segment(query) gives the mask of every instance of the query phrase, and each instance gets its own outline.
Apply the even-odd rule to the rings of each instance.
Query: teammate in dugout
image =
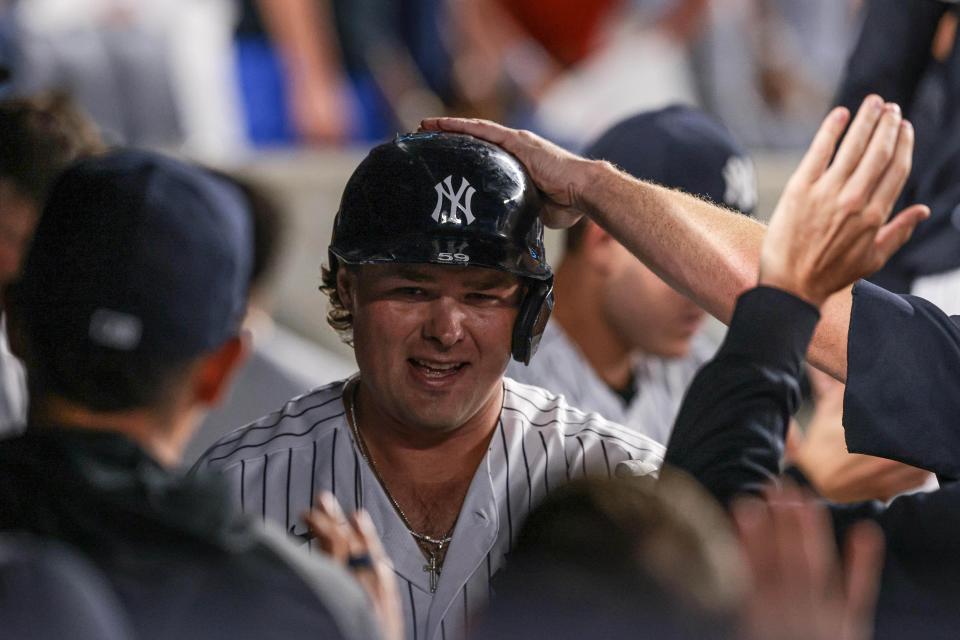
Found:
[[[244,351],[240,328],[247,297],[252,247],[249,213],[241,196],[231,187],[198,168],[149,152],[121,150],[72,163],[53,185],[24,264],[22,279],[7,291],[11,344],[27,368],[31,399],[26,432],[0,442],[0,532],[25,532],[72,546],[106,576],[138,638],[262,639],[279,631],[285,638],[380,638],[369,602],[357,582],[326,558],[302,558],[284,534],[266,531],[231,508],[223,486],[211,479],[185,478],[176,471],[181,453],[203,411],[220,399]],[[381,571],[379,548],[372,543],[370,569]],[[47,608],[46,615],[56,617],[70,613]],[[3,637],[13,637],[5,620]]]
[[[312,536],[300,518],[321,491],[330,491],[346,512],[363,507],[372,517],[399,577],[408,638],[463,638],[472,620],[489,598],[491,578],[502,568],[524,517],[553,488],[584,475],[611,476],[619,463],[628,462],[635,472],[653,472],[660,467],[664,450],[658,442],[600,417],[573,409],[555,394],[502,377],[510,357],[525,363],[532,357],[552,306],[552,272],[543,252],[542,201],[519,162],[497,147],[466,136],[430,133],[404,136],[374,149],[351,176],[342,197],[323,281],[332,305],[328,320],[354,346],[360,374],[291,400],[280,411],[220,440],[198,461],[198,468],[220,470],[230,482],[236,502],[245,511],[279,523],[292,534],[308,541]]]
[[[515,362],[508,367],[508,375],[518,381],[543,387],[564,396],[573,405],[597,413],[666,444],[683,396],[696,371],[711,357],[719,345],[701,329],[706,312],[669,286],[603,229],[585,218],[566,231],[564,256],[556,271],[557,304],[535,359],[527,367]],[[752,162],[723,126],[695,107],[676,105],[664,109],[637,114],[611,127],[585,150],[586,157],[606,159],[633,176],[687,192],[750,215],[756,204],[757,196]]]

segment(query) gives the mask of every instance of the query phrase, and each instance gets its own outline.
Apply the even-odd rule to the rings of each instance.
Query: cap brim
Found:
[[[480,238],[437,236],[419,237],[413,242],[393,242],[372,244],[356,250],[346,251],[331,246],[330,251],[341,261],[348,264],[386,264],[393,263],[416,264],[432,264],[481,267],[505,271],[523,277],[546,280],[552,277],[552,270],[543,255],[536,255],[533,249],[525,251]]]

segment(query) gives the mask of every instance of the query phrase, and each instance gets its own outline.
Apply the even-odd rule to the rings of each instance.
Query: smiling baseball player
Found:
[[[332,492],[346,512],[362,507],[370,513],[399,577],[409,639],[461,639],[489,597],[492,577],[501,569],[525,515],[556,486],[585,475],[611,475],[618,464],[629,461],[635,472],[654,472],[661,464],[664,448],[650,438],[571,407],[553,393],[502,377],[510,357],[525,363],[532,357],[552,307],[552,271],[544,256],[540,198],[523,168],[502,149],[469,137],[446,134],[412,134],[375,148],[354,172],[345,189],[337,217],[323,287],[332,302],[328,320],[355,349],[360,374],[293,399],[275,413],[220,440],[204,454],[197,467],[223,472],[242,510],[279,523],[294,536],[310,539],[301,517],[321,489]]]

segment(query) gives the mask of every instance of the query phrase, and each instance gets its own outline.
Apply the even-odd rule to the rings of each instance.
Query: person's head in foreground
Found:
[[[481,629],[481,638],[527,637],[532,633],[553,638],[604,638],[627,637],[688,638],[732,638],[748,583],[735,538],[721,510],[690,478],[666,469],[659,481],[649,477],[579,480],[555,490],[525,521],[511,556],[511,563],[495,591],[494,603]]]
[[[74,159],[98,152],[103,148],[95,125],[64,96],[55,93],[27,98],[13,98],[0,101],[0,286],[4,286],[16,278],[50,186],[62,169]]]
[[[511,357],[526,363],[535,350],[552,305],[552,273],[544,255],[540,200],[524,169],[510,155],[489,143],[454,134],[406,134],[374,149],[355,171],[346,187],[335,223],[324,287],[332,302],[328,320],[354,348],[361,375],[357,409],[370,412],[370,418],[415,428],[426,434],[440,435],[469,424],[484,429],[495,422],[501,406],[502,375]]]
[[[672,288],[605,231],[585,217],[566,232],[566,254],[557,274],[558,304],[557,319],[576,341],[616,344],[623,353],[639,351],[650,355],[672,358],[686,355],[706,312]],[[753,213],[757,198],[752,161],[722,125],[694,107],[672,106],[661,110],[641,113],[614,125],[584,150],[584,157],[609,161],[634,177],[698,196],[749,215]],[[589,358],[593,350],[590,344],[582,345]],[[584,325],[586,315],[594,316],[587,329]]]
[[[15,348],[25,360],[32,400],[30,422],[125,431],[161,463],[174,464],[202,409],[218,400],[244,350],[238,333],[246,304],[252,244],[249,213],[237,190],[203,171],[157,154],[135,151],[120,151],[75,162],[59,178],[52,189],[24,265],[22,278],[11,294],[10,323]]]

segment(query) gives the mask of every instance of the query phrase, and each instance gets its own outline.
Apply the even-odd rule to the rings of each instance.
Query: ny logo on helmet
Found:
[[[459,216],[460,211],[464,214],[467,225],[471,224],[475,219],[471,209],[471,203],[475,190],[464,177],[461,181],[458,191],[454,192],[452,175],[448,175],[444,180],[434,186],[437,193],[437,203],[432,215],[433,220],[442,224],[450,223],[459,225],[464,223]],[[444,200],[449,201],[449,210],[444,210]]]

